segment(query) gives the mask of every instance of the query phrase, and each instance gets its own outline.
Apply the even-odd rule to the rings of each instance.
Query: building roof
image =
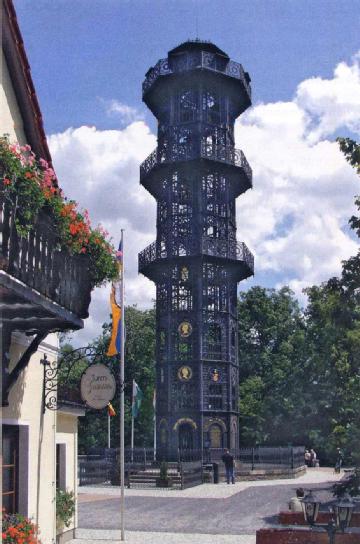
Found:
[[[2,35],[2,45],[6,61],[8,65],[11,79],[22,117],[27,140],[38,157],[41,157],[51,163],[51,157],[47,142],[40,108],[33,81],[31,76],[31,72],[18,22],[14,5],[12,0],[3,0]]]
[[[197,39],[193,40],[189,40],[182,43],[171,50],[167,54],[172,55],[183,52],[197,50],[206,51],[219,54],[229,59],[229,56],[217,46],[211,42],[204,40]]]

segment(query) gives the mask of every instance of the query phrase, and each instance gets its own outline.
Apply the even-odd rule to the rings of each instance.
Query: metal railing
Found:
[[[91,286],[88,263],[88,257],[84,255],[70,255],[67,251],[59,249],[59,241],[50,216],[43,211],[39,213],[33,228],[26,236],[21,236],[16,232],[14,207],[4,199],[0,192],[0,265],[2,270],[41,294],[82,318],[87,318],[91,294]]]
[[[178,161],[186,161],[200,158],[212,160],[239,167],[241,167],[248,179],[249,185],[252,188],[252,170],[243,152],[239,149],[237,149],[230,145],[225,145],[215,144],[203,141],[199,142],[194,141],[189,143],[171,145],[167,147],[162,146],[155,149],[143,162],[140,166],[140,177],[141,181],[145,177],[158,165],[170,163]]]
[[[240,80],[243,84],[250,100],[251,97],[251,87],[241,64],[232,60],[228,60],[218,54],[205,51],[190,51],[182,54],[175,58],[167,59],[160,59],[155,66],[148,71],[145,79],[142,85],[143,96],[149,91],[157,79],[162,76],[198,69],[204,69],[224,74],[230,77]]]
[[[187,247],[186,255],[181,256],[193,256],[201,254],[222,258],[226,258],[244,262],[248,267],[252,274],[254,273],[254,257],[244,242],[240,242],[224,240],[208,237],[202,237],[200,241],[194,240],[189,240]],[[145,267],[153,262],[180,256],[178,254],[173,254],[168,252],[155,241],[145,248],[139,255],[139,272],[143,271]]]

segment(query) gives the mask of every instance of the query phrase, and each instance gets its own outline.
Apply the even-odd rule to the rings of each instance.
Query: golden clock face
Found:
[[[191,379],[192,375],[192,369],[188,366],[183,366],[179,368],[178,373],[178,378],[182,381],[188,381]]]
[[[180,336],[186,338],[190,336],[192,332],[192,327],[190,323],[185,321],[179,325],[178,329]]]
[[[184,265],[181,269],[181,277],[182,281],[187,281],[189,277],[189,271],[187,267],[185,266]]]

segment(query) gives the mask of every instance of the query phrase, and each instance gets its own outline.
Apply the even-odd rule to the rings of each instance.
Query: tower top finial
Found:
[[[215,44],[208,40],[203,40],[197,37],[194,39],[188,39],[187,41],[183,42],[168,52],[168,55],[172,55],[183,52],[187,51],[196,50],[200,50],[207,51],[221,55],[229,59],[229,56]]]

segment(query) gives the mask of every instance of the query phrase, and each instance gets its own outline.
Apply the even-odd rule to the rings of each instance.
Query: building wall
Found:
[[[57,425],[56,442],[60,447],[60,483],[60,488],[65,490],[74,492],[75,497],[77,497],[77,443],[78,421],[77,417],[81,414],[72,414],[62,411],[58,411],[57,416]],[[64,528],[65,531],[70,530],[77,526],[77,508],[74,519],[69,528]]]
[[[11,141],[17,141],[22,145],[27,143],[24,131],[22,118],[11,80],[9,72],[3,51],[1,53],[1,71],[0,94],[0,117],[1,121],[0,130],[0,135],[9,134]]]
[[[12,388],[9,395],[9,406],[2,408],[3,424],[19,425],[20,430],[19,445],[20,456],[19,463],[19,495],[20,499],[19,512],[33,519],[40,529],[41,541],[45,544],[53,542],[56,524],[55,513],[55,446],[56,412],[48,410],[43,412],[42,398],[43,384],[43,366],[40,362],[46,352],[48,360],[54,360],[57,356],[58,339],[56,335],[52,334],[47,337],[38,350],[31,358],[28,365]],[[11,365],[15,365],[25,348],[28,341],[24,336],[17,334],[13,336],[10,354]]]

